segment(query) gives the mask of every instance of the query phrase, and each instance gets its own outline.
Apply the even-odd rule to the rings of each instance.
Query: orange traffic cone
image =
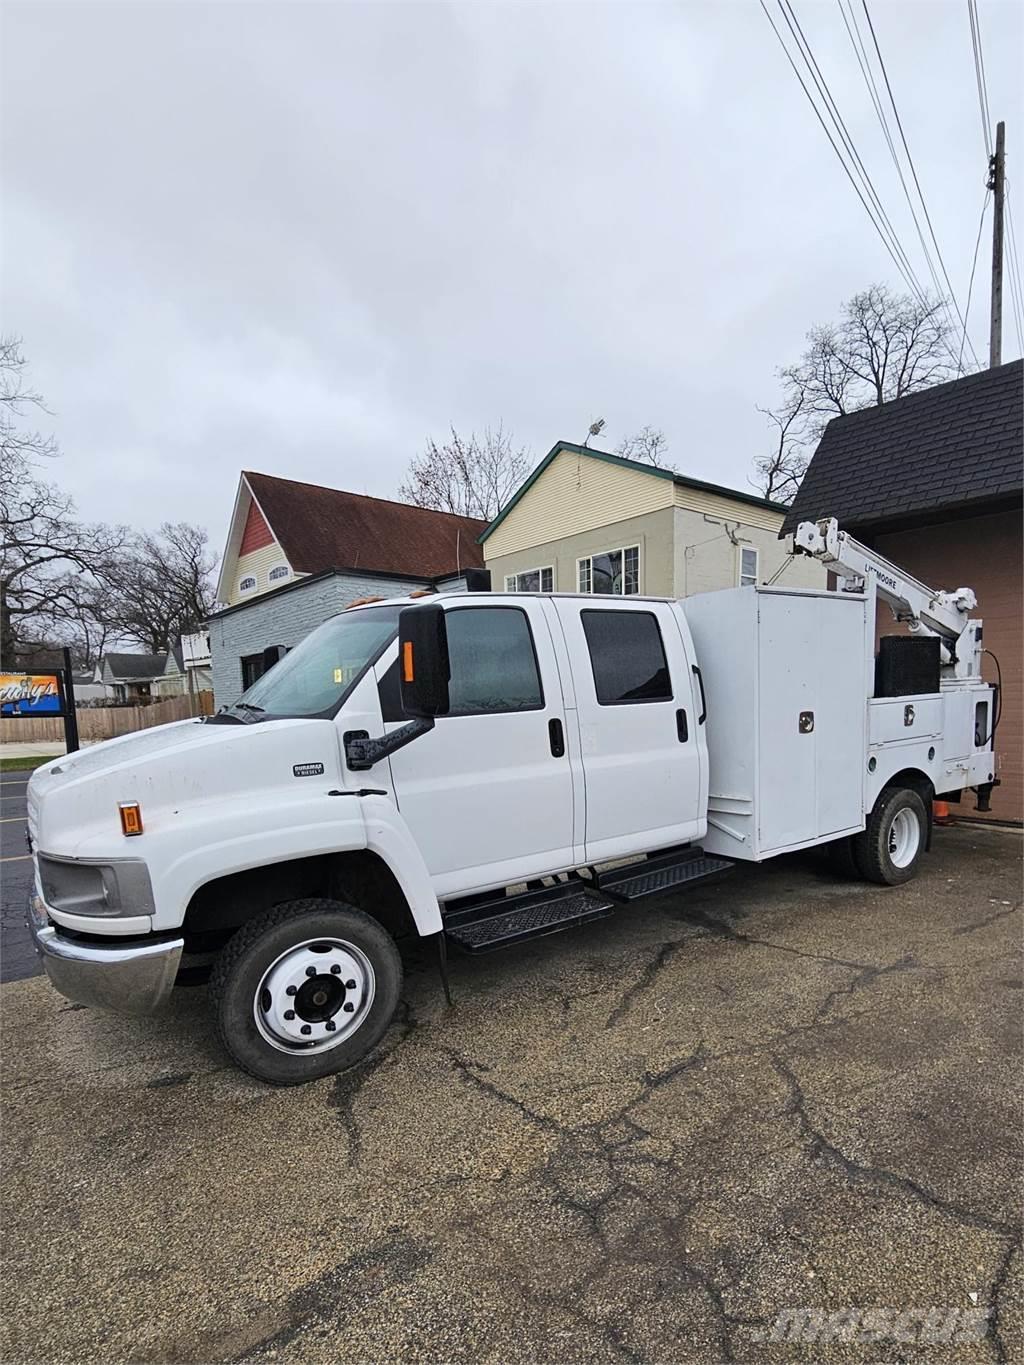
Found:
[[[954,821],[950,814],[949,805],[946,801],[937,799],[933,801],[933,815],[934,823],[941,826],[953,825]]]

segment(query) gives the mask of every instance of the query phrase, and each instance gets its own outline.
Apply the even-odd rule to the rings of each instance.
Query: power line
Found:
[[[852,0],[848,0],[849,19],[842,0],[837,0],[842,18],[870,98],[886,142],[907,203],[936,294],[942,303],[947,325],[954,334],[958,330],[937,274],[902,167],[872,68],[870,58],[857,19]],[[977,356],[966,330],[966,324],[961,322],[961,333],[977,363]]]
[[[819,109],[766,5],[765,0],[759,0],[762,9],[809,103],[856,194],[894,264],[910,290],[920,302],[924,303],[923,292],[912,271],[902,263],[858,185],[843,153],[838,146]]]
[[[919,283],[908,256],[872,182],[834,99],[789,0],[778,0],[779,5],[805,65],[823,100],[827,111],[881,220],[885,225],[891,240],[905,266],[914,279],[922,296],[924,292]]]
[[[894,96],[866,0],[861,1],[895,118],[902,143],[929,231],[948,291],[962,328],[966,334],[966,328],[937,239],[913,160],[911,155]],[[968,336],[967,343],[977,364],[977,356]]]
[[[1010,289],[1011,308],[1020,349],[1024,355],[1024,282],[1021,277],[1021,270],[1012,215],[1012,205],[1009,195],[1009,181],[1005,181],[1005,192],[1009,250],[1005,252]],[[971,29],[972,45],[984,141],[988,161],[991,166],[993,155],[991,132],[991,117],[977,0],[968,0],[968,11]]]
[[[980,31],[980,25],[976,0],[967,0],[979,103],[986,154],[989,159],[992,155],[991,123]]]
[[[964,342],[967,338],[967,326],[974,280],[985,214],[988,204],[991,192],[986,188],[980,217],[966,300],[964,323],[965,327],[958,360],[958,377],[962,374]]]
[[[1020,259],[1018,255],[1012,210],[1012,202],[1009,197],[1009,182],[1007,182],[1006,208],[1010,251],[1007,254],[1009,269],[1010,289],[1015,325],[1020,351],[1024,356],[1024,282],[1021,277]]]

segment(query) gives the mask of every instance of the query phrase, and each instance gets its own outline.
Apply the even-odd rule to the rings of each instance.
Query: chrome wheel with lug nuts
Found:
[[[298,1049],[315,1054],[337,1046],[351,1036],[364,1022],[369,1013],[375,993],[375,977],[371,962],[359,948],[343,940],[306,940],[281,955],[266,972],[257,989],[254,1001],[254,1018],[261,1034],[271,1046],[287,1051]]]
[[[402,966],[395,943],[379,922],[351,905],[313,897],[274,906],[242,926],[222,949],[211,976],[210,986],[222,1042],[234,1062],[249,1073],[272,1084],[295,1085],[340,1071],[359,1061],[376,1046],[385,1033],[397,1007],[402,983]]]

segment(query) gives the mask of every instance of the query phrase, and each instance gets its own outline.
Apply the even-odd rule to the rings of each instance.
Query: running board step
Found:
[[[601,892],[617,901],[628,902],[648,897],[667,895],[695,884],[718,879],[733,868],[733,862],[704,853],[700,848],[670,858],[656,857],[645,862],[611,869],[597,874],[595,883]]]
[[[592,894],[577,881],[513,896],[503,896],[461,907],[444,915],[445,936],[466,953],[480,953],[556,932],[608,915],[614,908],[614,902],[605,896]]]

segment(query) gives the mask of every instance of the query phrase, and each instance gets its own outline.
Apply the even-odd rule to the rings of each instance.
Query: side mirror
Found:
[[[262,661],[261,676],[276,664],[288,652],[285,646],[278,645],[273,645],[265,648],[262,653]]]
[[[450,669],[445,614],[441,604],[434,603],[424,606],[405,608],[399,616],[399,672],[401,703],[405,714],[411,717],[432,719],[447,713],[449,706]]]

